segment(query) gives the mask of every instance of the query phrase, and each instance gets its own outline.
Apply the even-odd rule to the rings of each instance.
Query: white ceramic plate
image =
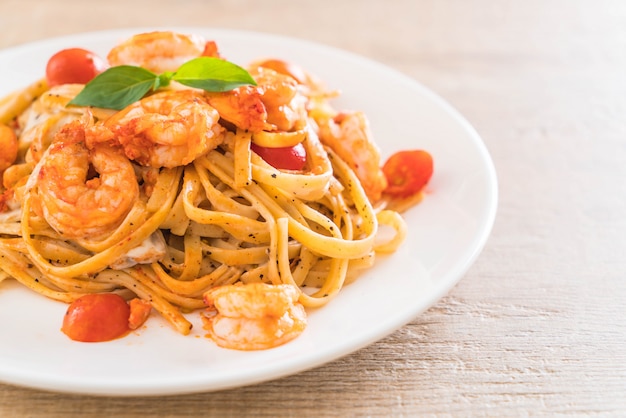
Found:
[[[431,152],[435,161],[435,173],[423,202],[405,214],[410,230],[408,239],[397,253],[378,260],[376,266],[343,290],[335,300],[323,308],[309,313],[309,325],[303,335],[287,345],[266,351],[242,352],[220,349],[205,337],[196,315],[191,317],[195,325],[193,335],[182,337],[160,319],[152,316],[146,328],[125,338],[106,343],[88,344],[70,341],[59,329],[67,305],[45,299],[8,280],[0,284],[0,382],[62,392],[104,395],[159,395],[218,390],[251,384],[299,372],[331,361],[381,339],[418,316],[452,288],[475,260],[487,239],[494,220],[497,203],[497,182],[493,164],[483,143],[471,126],[445,102],[415,81],[385,66],[346,52],[309,42],[264,34],[199,28],[173,28],[188,33],[198,33],[217,41],[222,53],[230,60],[243,65],[256,58],[275,57],[298,63],[324,80],[330,88],[340,89],[343,95],[335,103],[338,108],[364,110],[369,117],[374,134],[385,158],[398,149],[422,148]],[[141,28],[76,35],[29,44],[0,52],[0,94],[4,95],[41,77],[48,58],[59,49],[76,46],[91,49],[103,55],[117,42],[133,34],[153,29]]]

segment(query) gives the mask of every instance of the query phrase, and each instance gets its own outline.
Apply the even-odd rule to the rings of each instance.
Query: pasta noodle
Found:
[[[132,188],[120,186],[121,169],[98,168],[95,155],[108,149],[120,154],[120,145],[98,135],[106,128],[115,133],[114,118],[125,124],[125,113],[65,105],[80,89],[58,86],[65,100],[60,104],[45,96],[51,89],[41,80],[1,101],[0,120],[17,131],[20,151],[17,160],[3,172],[3,209],[0,215],[0,281],[9,278],[46,297],[68,303],[88,293],[115,292],[128,299],[137,297],[146,301],[179,332],[187,335],[192,327],[185,314],[204,308],[203,294],[217,286],[240,283],[289,284],[299,289],[298,301],[307,308],[318,308],[329,302],[364,269],[372,267],[377,253],[394,252],[406,236],[406,226],[398,212],[376,206],[352,162],[341,157],[332,140],[323,137],[321,125],[338,116],[327,100],[333,96],[314,83],[297,85],[297,96],[308,109],[288,130],[246,129],[222,117],[210,128],[217,144],[201,150],[188,161],[159,168],[137,162],[127,150],[124,158],[132,168]],[[278,169],[252,149],[257,145],[265,147],[272,143],[290,147],[301,144],[306,153],[306,162],[302,170]],[[47,185],[46,181],[68,182],[79,164],[68,163],[62,176],[53,177],[56,154],[64,158],[64,148],[57,144],[69,144],[87,155],[80,184]],[[193,89],[175,86],[147,98],[178,101],[185,106],[204,101]],[[94,200],[103,197],[112,208],[99,210],[102,200],[92,201],[85,214],[75,208],[67,212],[70,222],[51,209],[53,199],[59,213],[66,210],[64,205],[81,205],[95,187]],[[81,216],[107,220],[109,226],[89,230]],[[355,159],[373,159],[380,167],[377,148],[371,142],[366,155],[354,155]],[[393,229],[393,238],[383,243],[376,241],[380,227]],[[207,102],[219,112],[218,97],[207,94]],[[81,196],[62,197],[55,187],[69,195],[76,188]],[[120,209],[122,197],[129,201],[127,207]],[[194,99],[180,99],[185,91]],[[185,156],[196,151],[184,148]],[[80,134],[83,142],[71,139]]]

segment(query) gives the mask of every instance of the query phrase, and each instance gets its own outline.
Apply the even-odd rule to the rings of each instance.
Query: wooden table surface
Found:
[[[479,132],[492,155],[499,178],[499,208],[492,235],[478,260],[455,288],[429,310],[383,340],[346,357],[310,371],[258,385],[218,392],[154,398],[105,398],[52,393],[0,384],[0,417],[235,416],[626,416],[626,3],[616,0],[397,0],[287,1],[221,0],[150,1],[4,0],[0,2],[0,48],[60,35],[97,30],[141,26],[184,25],[253,30],[298,37],[352,51],[384,63],[420,81],[455,106]]]

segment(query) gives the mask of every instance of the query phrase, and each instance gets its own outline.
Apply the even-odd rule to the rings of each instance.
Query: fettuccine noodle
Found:
[[[290,284],[299,290],[298,301],[306,308],[318,308],[330,302],[344,286],[374,264],[377,253],[394,252],[406,236],[406,226],[399,213],[374,206],[381,194],[380,171],[361,173],[354,167],[360,160],[372,160],[380,168],[378,150],[372,142],[363,153],[348,158],[335,144],[339,134],[324,136],[327,131],[345,119],[328,104],[333,95],[316,83],[295,82],[295,96],[284,102],[300,115],[291,125],[281,129],[280,122],[267,120],[265,129],[242,126],[220,107],[222,97],[175,86],[148,97],[132,110],[115,111],[65,105],[82,87],[69,85],[50,88],[42,80],[0,101],[0,120],[16,131],[19,147],[18,157],[3,173],[3,195],[0,216],[0,281],[11,278],[45,297],[68,303],[88,293],[116,292],[128,299],[138,297],[148,303],[181,334],[189,334],[192,325],[185,314],[204,308],[203,294],[216,286],[240,283]],[[149,101],[190,107],[184,112],[202,112],[198,117],[207,118],[207,137],[215,142],[201,149],[160,150],[144,157],[142,147],[132,149],[115,136],[128,131],[133,112],[151,113]],[[274,143],[290,146],[301,144],[306,152],[306,164],[299,170],[274,168],[253,150],[256,144],[263,147]],[[250,73],[279,84],[285,82],[274,71],[253,65]],[[393,237],[385,242],[377,240],[381,226],[393,229]],[[269,98],[263,104],[269,109],[273,106]],[[351,147],[351,136],[341,138]],[[92,207],[82,201],[93,197]],[[82,154],[86,160],[71,160]],[[182,124],[200,123],[183,119]],[[164,111],[164,119],[174,117]]]

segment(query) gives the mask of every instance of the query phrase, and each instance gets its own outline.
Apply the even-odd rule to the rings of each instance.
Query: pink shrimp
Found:
[[[111,231],[122,223],[138,196],[138,184],[132,165],[128,159],[105,145],[98,144],[92,149],[88,149],[85,142],[85,126],[79,121],[74,121],[63,127],[44,156],[36,180],[38,191],[34,196],[37,201],[34,206],[41,207],[45,219],[57,232],[68,238],[88,238],[101,236]],[[98,175],[93,176],[91,169]]]
[[[373,140],[368,121],[363,112],[354,112],[350,113],[339,113],[333,118],[317,122],[319,126],[319,136],[322,143],[330,148],[354,170],[362,185],[369,199],[373,202],[378,200],[387,185],[387,180],[382,170],[380,152]]]
[[[257,67],[250,71],[258,86],[243,86],[227,92],[217,93],[206,93],[207,101],[217,109],[221,117],[239,128],[253,132],[268,131],[290,131],[301,128],[305,124],[306,114],[305,106],[306,98],[299,93],[297,81],[291,77],[267,68]]]
[[[135,35],[111,49],[106,58],[112,66],[125,65],[133,65],[142,67],[157,73],[177,70],[179,66],[187,61],[202,55],[207,51],[212,51],[213,43],[207,43],[200,35],[190,35],[167,31],[155,31]],[[217,54],[216,50],[210,54]]]
[[[130,105],[105,121],[104,128],[98,126],[91,132],[88,142],[93,143],[101,142],[118,143],[123,148],[127,157],[145,166],[158,167],[173,167],[185,165],[191,162],[197,157],[217,147],[223,140],[223,128],[218,124],[219,118],[218,112],[208,104],[201,93],[193,90],[167,90],[152,95]]]
[[[214,341],[221,347],[242,350],[253,350],[268,349],[284,344],[300,335],[306,327],[306,313],[303,306],[297,302],[300,292],[292,285],[273,285],[261,283],[252,283],[244,285],[229,285],[217,287],[204,293],[204,300],[214,315],[206,318],[206,327]]]

